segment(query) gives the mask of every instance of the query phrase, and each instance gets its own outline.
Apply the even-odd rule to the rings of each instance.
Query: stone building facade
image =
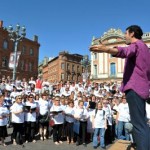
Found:
[[[125,61],[124,59],[112,57],[112,55],[105,53],[97,53],[91,52],[91,80],[97,81],[97,82],[114,80],[121,81],[123,76],[124,69],[124,65]],[[93,38],[92,43],[93,44],[98,44],[99,42],[100,41],[110,47],[121,46],[126,46],[124,38],[124,33],[119,29],[111,29],[106,32],[99,38]],[[142,38],[145,43],[150,47],[150,33],[144,33]]]

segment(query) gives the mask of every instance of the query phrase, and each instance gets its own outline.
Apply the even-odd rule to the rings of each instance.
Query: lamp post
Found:
[[[19,24],[17,24],[16,27],[15,31],[11,25],[8,27],[9,36],[11,41],[12,40],[13,41],[15,46],[14,53],[14,60],[13,75],[13,81],[15,81],[16,77],[16,69],[17,65],[16,67],[17,57],[17,49],[19,41],[21,41],[26,35],[26,30],[25,26],[22,26],[21,29]]]
[[[84,55],[82,60],[81,61],[81,65],[83,66],[84,70],[83,74],[82,72],[83,82],[86,83],[89,76],[88,69],[88,68],[90,64],[89,58],[88,55]]]

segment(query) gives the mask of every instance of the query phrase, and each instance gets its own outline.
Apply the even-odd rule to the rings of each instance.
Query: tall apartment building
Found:
[[[81,65],[81,61],[83,57],[82,55],[76,54],[69,54],[68,52],[64,51],[63,51],[58,54],[60,55],[50,60],[46,63],[44,64],[43,62],[43,67],[42,74],[43,80],[47,78],[50,83],[56,83],[62,81],[64,82],[69,80],[70,81],[82,81],[82,75],[83,67]]]
[[[91,79],[98,82],[109,80],[117,80],[121,81],[123,76],[124,69],[124,65],[125,61],[124,59],[112,57],[112,55],[105,53],[97,53],[91,52]],[[124,33],[119,29],[110,29],[106,32],[104,32],[104,34],[99,38],[95,38],[92,40],[92,44],[98,44],[99,40],[103,42],[105,44],[110,47],[121,46],[126,46],[124,38]],[[150,49],[150,33],[144,33],[142,38],[143,40],[148,46]]]
[[[16,71],[16,77],[20,78],[20,79],[24,78],[28,79],[32,76],[36,78],[38,74],[38,68],[39,50],[40,45],[38,42],[38,37],[34,35],[33,40],[26,38],[19,42],[17,49],[17,51],[20,51],[21,53]],[[10,53],[14,52],[14,48],[15,48],[14,44],[12,40],[10,40],[7,29],[4,27],[3,26],[3,21],[0,21],[0,78],[5,75],[6,76],[10,76],[11,78],[13,74],[13,70],[9,68],[9,63]]]

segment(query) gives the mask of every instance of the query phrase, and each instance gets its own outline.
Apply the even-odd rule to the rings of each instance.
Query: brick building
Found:
[[[43,80],[47,78],[50,83],[56,83],[60,81],[64,81],[63,82],[70,80],[68,81],[82,81],[82,74],[83,68],[80,63],[83,57],[82,55],[76,54],[69,54],[68,52],[64,51],[59,53],[59,56],[56,57],[52,59],[46,63],[44,64],[43,62],[43,68],[42,72]]]
[[[20,51],[21,53],[16,71],[16,77],[18,77],[20,79],[24,78],[28,79],[32,76],[36,78],[38,74],[38,67],[39,49],[40,45],[38,42],[38,37],[34,35],[33,40],[32,40],[25,38],[21,41],[19,42],[18,46],[17,51]],[[3,26],[3,21],[0,21],[0,78],[5,75],[5,76],[9,76],[12,77],[13,71],[13,70],[9,68],[9,63],[10,53],[14,52],[14,45],[13,41],[10,40],[7,29],[4,27]]]

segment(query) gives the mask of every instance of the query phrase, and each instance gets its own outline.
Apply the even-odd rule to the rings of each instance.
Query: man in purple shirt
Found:
[[[131,25],[133,26],[129,26],[126,30],[125,35],[126,44],[130,46],[126,47],[120,47],[110,48],[106,46],[101,43],[98,45],[94,45],[90,47],[90,51],[95,52],[103,52],[112,54],[114,57],[125,58],[125,65],[123,78],[122,87],[122,91],[125,92],[127,101],[129,105],[130,112],[131,118],[131,122],[133,125],[133,137],[137,146],[137,150],[150,150],[150,133],[149,128],[147,123],[145,105],[146,100],[149,98],[150,94],[150,50],[145,43],[141,40],[142,38],[143,32],[142,30],[139,26],[135,25]]]

